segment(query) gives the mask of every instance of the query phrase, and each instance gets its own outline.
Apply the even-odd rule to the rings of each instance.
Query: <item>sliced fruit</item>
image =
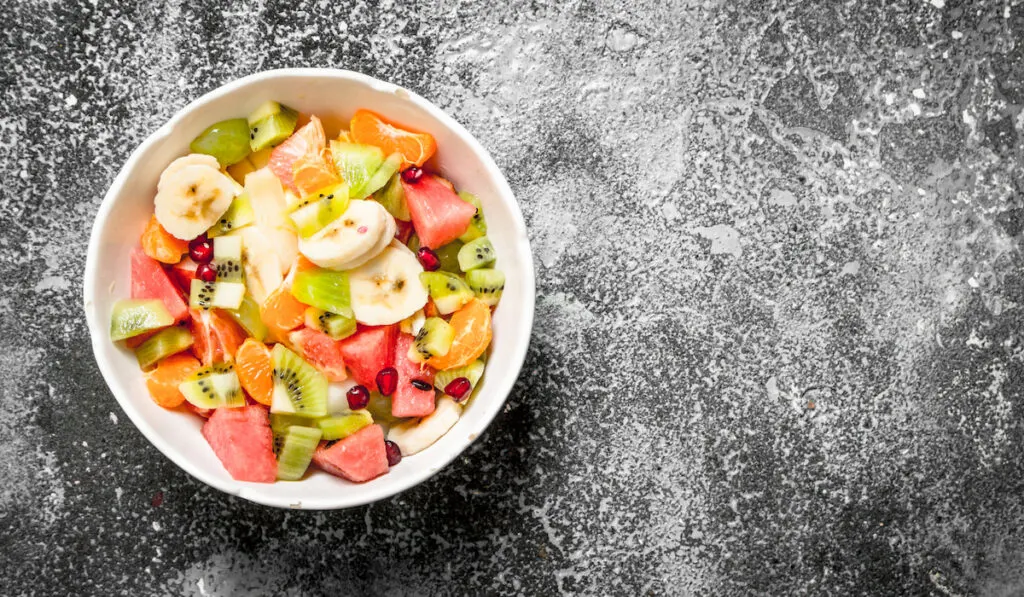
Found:
[[[415,336],[422,328],[426,318],[424,311],[421,309],[408,318],[405,319],[400,322],[400,331],[403,333]]]
[[[217,282],[244,282],[244,276],[242,259],[243,249],[243,239],[239,236],[221,236],[213,239],[214,255],[213,263],[217,273]]]
[[[241,386],[252,399],[261,404],[268,406],[272,404],[274,384],[273,379],[273,367],[271,357],[271,351],[264,343],[248,337],[242,344],[235,355],[235,369]]]
[[[440,270],[453,273],[460,273],[459,257],[459,253],[465,245],[460,240],[455,240],[435,250],[435,252],[440,262]]]
[[[248,157],[232,165],[225,168],[226,173],[236,182],[240,184],[244,184],[245,177],[252,172],[258,169],[252,162],[250,158]]]
[[[450,189],[430,176],[422,176],[418,182],[412,183],[402,181],[403,188],[410,215],[421,245],[435,249],[457,239],[466,232],[477,210],[473,205],[462,200]]]
[[[374,194],[385,186],[398,172],[403,161],[402,155],[398,153],[394,153],[387,157],[370,179],[366,183],[363,187],[360,194],[363,198]]]
[[[263,228],[252,226],[231,234],[240,236],[243,240],[243,256],[242,261],[247,289],[258,306],[262,305],[272,293],[280,287],[284,280],[278,254],[270,244],[264,241]]]
[[[146,370],[166,358],[189,348],[193,343],[192,335],[189,329],[179,326],[171,326],[155,334],[135,349],[135,354],[141,370]]]
[[[359,384],[351,377],[341,382],[328,383],[327,411],[328,416],[348,414],[351,410],[348,404],[347,393],[349,390]]]
[[[439,390],[443,392],[448,385],[457,378],[465,378],[469,381],[472,388],[475,389],[484,372],[485,367],[485,363],[479,359],[465,366],[436,372],[434,379],[434,386]]]
[[[432,367],[415,362],[409,358],[409,354],[414,345],[414,339],[410,336],[404,334],[399,336],[396,344],[395,363],[399,379],[396,391],[392,397],[392,414],[396,417],[420,417],[428,415],[435,410],[435,392],[433,386],[434,371]]]
[[[295,353],[278,343],[272,350],[274,389],[272,398],[271,413],[289,413],[314,418],[326,415],[327,379],[322,373]]]
[[[303,325],[307,306],[296,299],[291,293],[289,289],[282,285],[268,297],[261,308],[261,316],[263,323],[268,327],[269,338],[280,341],[287,339],[288,332]]]
[[[461,416],[462,406],[447,396],[442,396],[437,402],[437,406],[433,413],[421,420],[411,421],[394,426],[389,430],[387,439],[397,444],[401,450],[402,456],[407,457],[422,451],[434,443],[452,428]]]
[[[383,429],[377,425],[368,425],[355,433],[336,442],[323,445],[315,452],[313,460],[322,470],[353,482],[364,482],[388,472],[388,463],[385,450]]]
[[[392,240],[381,253],[361,266],[349,272],[352,310],[357,321],[369,325],[387,325],[397,323],[410,316],[423,307],[427,299],[427,293],[418,278],[424,270],[414,254],[399,242]]]
[[[182,256],[188,252],[188,242],[177,238],[167,232],[159,223],[154,215],[150,219],[140,239],[143,251],[147,256],[157,261],[168,264],[175,264],[181,261]]]
[[[459,192],[458,197],[464,201],[474,206],[476,211],[465,233],[459,237],[459,240],[467,243],[472,241],[485,235],[487,231],[486,222],[484,218],[482,204],[476,196],[466,192]]]
[[[308,363],[317,368],[331,382],[344,381],[347,377],[345,363],[337,342],[324,333],[308,328],[302,328],[289,334],[289,341]]]
[[[250,199],[247,193],[244,191],[233,199],[227,210],[207,232],[208,237],[214,238],[245,227],[255,222],[255,213]]]
[[[386,428],[405,421],[405,419],[395,417],[392,413],[392,401],[390,397],[384,396],[377,392],[371,392],[371,396],[370,401],[365,410],[372,415],[374,422],[380,424]]]
[[[277,177],[268,169],[261,169],[246,177],[245,192],[249,195],[256,219],[253,225],[244,229],[242,235],[246,245],[246,261],[250,262],[268,252],[264,249],[268,247],[278,256],[276,262],[283,277],[294,260],[298,252],[297,238],[291,222],[288,217],[288,206],[284,189]]]
[[[298,120],[298,112],[273,101],[267,101],[251,113],[247,119],[247,140],[252,151],[259,151],[277,145],[292,135]]]
[[[497,305],[502,295],[505,283],[505,275],[502,271],[494,269],[475,269],[466,273],[465,279],[467,284],[477,297],[479,299],[492,308]]]
[[[319,268],[302,270],[296,273],[290,289],[292,295],[300,302],[329,312],[349,317],[353,314],[351,303],[349,278],[346,272],[333,271]]]
[[[214,411],[203,425],[202,433],[215,454],[234,480],[251,482],[272,483],[277,477],[277,463],[273,450],[273,435],[269,425],[268,414],[264,407],[257,405],[252,405],[239,408],[221,408]]]
[[[439,370],[451,369],[468,365],[483,355],[490,343],[492,334],[491,325],[491,312],[489,306],[481,300],[474,298],[453,315],[449,322],[455,331],[455,338],[449,351],[446,355],[429,359],[428,364]]]
[[[194,341],[193,350],[203,363],[208,366],[216,362],[233,360],[236,353],[247,337],[246,332],[220,309],[192,310],[192,333]]]
[[[309,153],[297,158],[293,164],[293,185],[297,193],[301,196],[305,196],[323,188],[340,184],[342,180],[329,160],[326,150],[319,153]]]
[[[473,299],[475,295],[465,282],[458,276],[445,272],[438,271],[434,272],[424,272],[419,275],[419,280],[429,293],[431,299],[439,312],[446,315],[454,312]]]
[[[193,309],[206,310],[213,308],[236,309],[240,307],[245,295],[245,285],[237,282],[204,282],[196,278],[191,283],[189,306]]]
[[[349,193],[352,198],[361,199],[369,194],[363,192],[364,187],[373,175],[383,164],[385,157],[384,152],[376,146],[336,141],[330,141],[330,151],[333,162],[342,179],[348,186]]]
[[[394,234],[394,221],[381,205],[372,201],[352,200],[343,214],[311,237],[299,239],[299,249],[306,258],[323,268],[341,270],[357,267],[377,254],[373,251],[381,244],[382,238],[390,230],[390,236]]]
[[[200,362],[187,352],[170,356],[160,361],[155,369],[146,375],[146,385],[151,397],[155,403],[164,408],[174,408],[182,404],[186,399],[177,386],[201,368]]]
[[[188,308],[179,290],[160,263],[147,256],[141,248],[134,248],[131,253],[131,298],[136,299],[156,299],[162,302],[174,321],[182,321],[188,318]]]
[[[436,151],[436,142],[430,134],[424,133],[417,133],[402,129],[390,124],[376,114],[367,110],[360,110],[355,113],[350,123],[350,133],[353,139],[357,142],[376,146],[381,148],[385,154],[400,153],[403,157],[402,170],[411,165],[422,166]]]
[[[178,387],[188,402],[202,409],[231,408],[243,407],[247,404],[232,363],[217,363],[208,367],[202,368],[184,380]]]
[[[380,190],[375,193],[374,199],[383,205],[388,212],[397,220],[408,222],[411,218],[405,199],[404,190],[401,179],[401,175],[396,173],[388,181]]]
[[[319,155],[326,148],[326,140],[321,121],[314,115],[309,122],[300,128],[286,140],[273,149],[268,166],[279,179],[284,186],[299,194],[299,192],[294,183],[293,165],[297,159],[307,154],[314,154]]]
[[[340,184],[317,192],[306,198],[289,217],[295,225],[300,237],[309,238],[343,215],[348,208],[348,192],[346,184]]]
[[[190,240],[197,237],[217,222],[226,211],[237,193],[235,182],[216,167],[211,167],[189,159],[193,156],[186,156],[171,163],[161,176],[155,201],[155,217],[167,232],[179,239]],[[187,161],[182,165],[181,160]]]
[[[371,414],[365,410],[353,411],[349,414],[324,418],[317,421],[317,425],[323,434],[322,438],[329,441],[342,439],[351,435],[363,428],[373,423],[373,418]]]
[[[454,339],[454,330],[448,322],[438,317],[426,318],[421,328],[414,337],[414,341],[408,353],[408,358],[415,362],[424,362],[433,357],[444,356],[449,350]]]
[[[339,350],[353,378],[359,383],[369,388],[374,387],[376,375],[382,369],[392,366],[394,362],[395,344],[398,332],[397,326],[383,326],[379,327],[363,327],[354,334],[339,342]]]
[[[225,310],[225,313],[244,329],[248,335],[261,342],[266,339],[268,332],[267,327],[262,320],[259,306],[251,295],[247,293],[244,297],[242,303],[237,309],[230,310]]]
[[[464,272],[469,272],[493,264],[496,259],[496,253],[492,243],[485,235],[467,243],[460,250],[458,254],[458,262],[460,269]]]
[[[305,473],[319,444],[322,433],[320,429],[298,426],[290,426],[282,437],[282,441],[277,460],[277,479],[292,481],[301,479]]]
[[[210,126],[192,141],[190,145],[191,152],[210,155],[216,158],[222,168],[239,162],[246,158],[251,151],[249,140],[249,125],[245,119],[238,118],[218,122]]]
[[[113,341],[122,340],[173,324],[174,320],[161,301],[154,299],[126,299],[118,301],[113,305],[110,328],[110,336]]]
[[[308,307],[305,312],[305,323],[306,327],[326,334],[334,340],[339,340],[349,336],[356,332],[357,326],[356,322],[354,318],[332,313],[313,307]]]

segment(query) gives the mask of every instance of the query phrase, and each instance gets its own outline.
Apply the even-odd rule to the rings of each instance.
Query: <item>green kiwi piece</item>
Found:
[[[267,101],[250,114],[247,119],[250,149],[254,152],[279,144],[286,139],[294,132],[298,119],[298,112],[273,101]]]
[[[239,162],[246,158],[251,151],[249,141],[249,127],[246,119],[236,118],[215,123],[206,129],[190,143],[190,152],[210,155],[216,158],[221,167],[226,167]]]
[[[502,271],[495,269],[475,269],[466,273],[465,278],[467,284],[477,297],[490,306],[496,306],[500,300],[502,295],[505,283],[505,275]]]
[[[296,273],[290,291],[297,300],[307,305],[332,313],[351,318],[354,315],[351,306],[349,281],[347,273],[318,268],[311,268]]]
[[[193,337],[191,331],[187,328],[179,326],[173,326],[162,330],[144,342],[135,349],[135,355],[141,369],[146,370],[165,358],[189,348],[193,343]]]
[[[468,302],[474,297],[474,293],[460,277],[447,272],[436,271],[419,273],[420,280],[428,292],[439,312],[446,315],[452,313]]]
[[[284,434],[278,454],[278,464],[277,479],[282,480],[292,481],[301,479],[306,472],[321,438],[322,433],[320,429],[300,426],[291,426]]]
[[[322,432],[322,439],[330,441],[335,440],[342,439],[373,423],[374,421],[373,416],[364,409],[343,415],[328,417],[317,420],[317,425]]]
[[[242,247],[243,241],[241,236],[222,236],[213,239],[214,256],[213,263],[217,273],[216,282],[244,282],[244,274],[242,258]]]
[[[460,251],[464,245],[461,241],[455,240],[435,250],[440,262],[440,270],[458,274],[461,271],[458,257]]]
[[[190,308],[201,310],[208,310],[212,308],[233,309],[238,309],[242,304],[246,291],[245,284],[238,282],[204,282],[198,279],[192,279],[190,287],[190,295],[189,304]]]
[[[262,320],[259,306],[250,294],[246,293],[241,303],[237,309],[225,309],[224,311],[252,337],[262,342],[266,339],[269,330]]]
[[[410,237],[407,243],[408,248],[414,253],[418,251],[420,247],[420,242],[417,234],[413,233]]]
[[[110,336],[113,341],[119,341],[139,335],[152,330],[168,326],[174,323],[174,320],[161,300],[157,299],[127,299],[118,301],[113,305],[110,328]]]
[[[272,351],[272,374],[274,381],[274,388],[271,409],[271,413],[288,413],[313,418],[325,416],[326,412],[328,382],[325,376],[295,353],[280,344],[276,344]]]
[[[398,172],[400,167],[403,162],[403,156],[399,153],[394,153],[387,157],[376,171],[363,186],[358,193],[361,198],[369,196],[375,193],[389,183]]]
[[[487,231],[486,223],[484,218],[482,205],[477,197],[469,193],[460,191],[458,195],[460,199],[475,206],[476,212],[472,219],[468,228],[458,239],[465,243],[470,242],[485,235]]]
[[[246,400],[237,376],[231,363],[216,363],[208,367],[202,368],[180,384],[179,389],[189,403],[203,409],[212,409],[222,407],[242,407],[246,405]]]
[[[461,377],[465,378],[470,382],[471,386],[475,389],[485,369],[485,363],[481,360],[476,360],[468,365],[458,368],[438,371],[435,373],[434,384],[437,389],[443,392],[449,383],[456,379]]]
[[[448,322],[438,317],[429,317],[424,322],[423,326],[416,335],[413,342],[408,351],[409,360],[422,363],[433,357],[438,357],[446,355],[450,349],[454,338],[454,330]]]
[[[325,333],[333,339],[338,340],[342,339],[351,335],[356,331],[357,327],[355,319],[332,313],[313,307],[308,307],[305,312],[305,323],[306,327]]]
[[[349,206],[348,186],[343,183],[322,190],[309,196],[301,202],[297,206],[289,216],[295,226],[297,231],[302,238],[308,238],[314,235],[343,214]]]
[[[396,172],[387,182],[384,187],[380,189],[375,193],[374,197],[395,219],[407,222],[411,220],[411,215],[408,209],[405,197],[404,188],[401,181],[401,175]]]
[[[373,176],[380,168],[385,160],[384,152],[376,146],[359,144],[333,140],[330,144],[331,155],[335,165],[342,179],[348,184],[349,196],[354,199],[360,199],[369,195],[364,189]]]
[[[464,273],[493,264],[496,259],[496,252],[490,240],[484,236],[465,244],[460,250],[458,254],[459,267]]]
[[[255,212],[252,206],[250,196],[244,191],[235,197],[228,209],[214,225],[207,231],[207,235],[212,238],[220,236],[232,231],[243,228],[255,222]]]
[[[365,410],[371,415],[374,422],[389,427],[407,420],[408,419],[394,417],[392,413],[392,400],[376,391],[371,391],[370,400]]]

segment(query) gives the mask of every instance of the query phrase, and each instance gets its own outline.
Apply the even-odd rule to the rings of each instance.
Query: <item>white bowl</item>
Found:
[[[333,509],[355,506],[386,498],[426,480],[456,457],[479,437],[502,407],[521,369],[531,334],[535,296],[534,269],[525,225],[511,188],[486,150],[459,124],[427,100],[405,89],[350,71],[323,69],[286,69],[255,74],[220,87],[188,105],[144,141],[132,154],[105,195],[95,221],[88,249],[84,282],[84,306],[98,367],[123,410],[153,445],[188,473],[214,488],[262,504],[286,508]],[[405,458],[386,475],[358,485],[315,470],[303,481],[262,484],[234,481],[200,434],[202,419],[188,413],[164,410],[151,400],[132,352],[110,341],[109,322],[113,302],[130,294],[129,256],[152,212],[157,180],[164,167],[177,157],[187,154],[189,142],[211,123],[246,114],[269,98],[304,112],[321,116],[329,129],[331,118],[345,123],[357,108],[370,108],[396,123],[433,134],[439,150],[428,166],[481,199],[488,224],[488,235],[497,249],[500,267],[508,276],[504,295],[493,319],[493,340],[486,373],[477,393],[456,425],[441,439],[423,452]]]

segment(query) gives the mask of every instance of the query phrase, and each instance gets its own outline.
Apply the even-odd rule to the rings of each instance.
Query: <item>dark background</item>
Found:
[[[77,2],[4,2],[0,13],[0,373],[0,595],[447,595],[451,594],[766,595],[1024,595],[1024,474],[1021,231],[1024,226],[1024,4],[1004,1],[714,2],[423,2]],[[504,412],[472,449],[424,485],[382,503],[340,512],[288,512],[249,504],[200,485],[159,454],[125,418],[95,368],[81,306],[81,279],[89,230],[102,195],[133,148],[184,104],[228,81],[260,70],[293,66],[342,67],[396,82],[426,96],[459,120],[490,150],[521,201],[538,266],[538,316],[524,370]]]

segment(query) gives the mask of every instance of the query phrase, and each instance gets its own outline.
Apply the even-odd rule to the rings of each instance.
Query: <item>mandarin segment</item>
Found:
[[[366,110],[358,110],[350,122],[350,135],[358,143],[373,145],[379,147],[388,155],[396,152],[401,154],[404,159],[402,166],[403,170],[414,165],[418,167],[423,165],[436,151],[436,143],[433,137],[427,133],[418,133],[399,128],[387,122],[373,112]]]
[[[449,323],[454,331],[454,339],[449,350],[445,355],[428,359],[427,364],[439,370],[451,369],[468,365],[484,353],[490,343],[492,337],[490,308],[482,301],[474,298],[453,314]]]
[[[151,397],[155,403],[164,408],[171,409],[180,405],[186,400],[178,388],[181,382],[201,368],[200,362],[191,354],[181,353],[169,357],[160,361],[156,368],[146,376],[146,384]]]
[[[242,387],[251,398],[263,405],[270,406],[272,402],[273,386],[271,351],[266,345],[250,337],[241,346],[235,356],[235,369]]]
[[[304,324],[306,306],[293,297],[289,289],[282,286],[273,292],[267,299],[261,309],[261,318],[268,328],[271,338],[280,341],[286,341],[289,331],[296,329]]]
[[[167,232],[159,223],[154,214],[149,221],[140,239],[144,253],[151,258],[166,264],[177,264],[188,250],[188,242],[178,239]]]

